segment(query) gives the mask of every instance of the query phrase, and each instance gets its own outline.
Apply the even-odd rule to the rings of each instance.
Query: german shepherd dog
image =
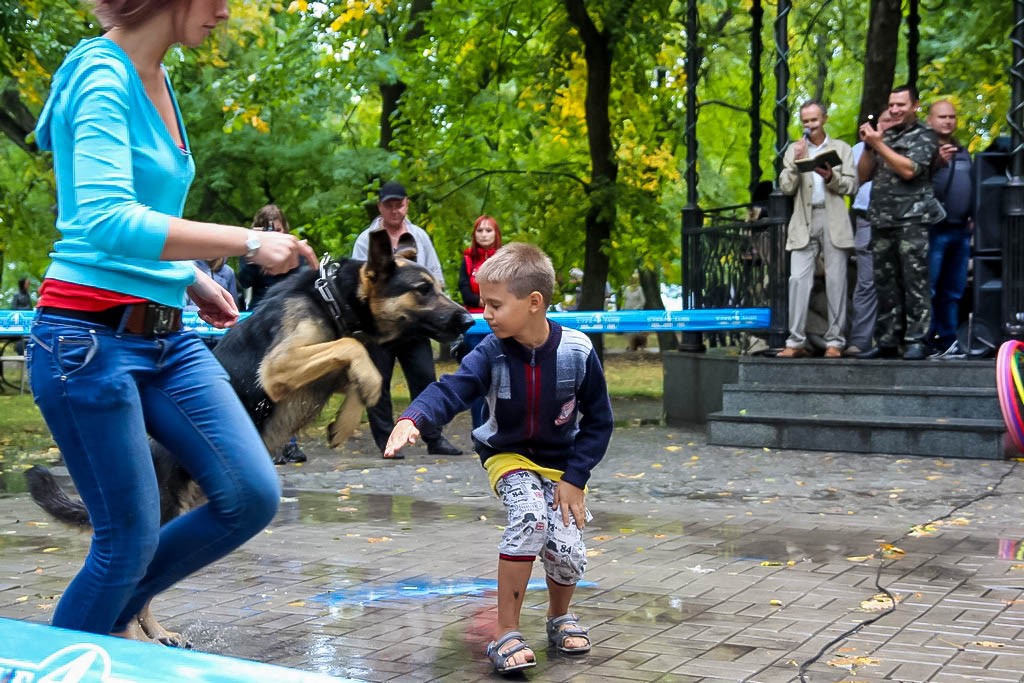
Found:
[[[260,432],[269,453],[277,453],[290,437],[315,420],[335,392],[346,396],[328,430],[330,446],[338,448],[358,426],[363,409],[378,402],[382,379],[363,344],[386,344],[405,336],[428,336],[444,343],[455,339],[473,324],[472,316],[442,292],[442,286],[427,269],[415,263],[415,247],[410,240],[400,240],[397,254],[392,248],[390,238],[384,230],[371,232],[367,262],[350,259],[322,261],[320,271],[302,270],[276,285],[251,315],[231,329],[215,347],[214,354],[227,371],[232,385]],[[164,447],[151,439],[152,458],[160,488],[161,522],[165,523],[205,501],[191,476]],[[42,509],[61,522],[84,529],[91,527],[83,502],[69,498],[46,468],[34,467],[25,472],[31,496]],[[188,647],[179,635],[165,630],[156,620],[147,603],[129,629],[131,637]]]

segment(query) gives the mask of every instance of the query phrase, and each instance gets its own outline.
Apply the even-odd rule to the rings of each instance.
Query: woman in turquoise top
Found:
[[[161,61],[172,44],[196,47],[228,14],[226,0],[94,0],[96,14],[107,32],[75,46],[53,78],[51,92],[35,130],[40,148],[52,151],[57,185],[59,239],[53,250],[26,353],[34,395],[90,515],[95,534],[85,564],[59,600],[53,625],[97,633],[140,636],[133,619],[150,597],[241,545],[273,519],[279,499],[279,483],[261,438],[229,385],[227,376],[197,334],[180,330],[180,312],[187,292],[203,319],[219,327],[231,325],[239,315],[231,295],[192,265],[191,260],[244,255],[271,273],[286,272],[304,260],[317,267],[314,251],[293,236],[185,220],[180,217],[195,168],[181,116]],[[159,493],[146,434],[165,445],[198,482],[209,502],[160,527]]]

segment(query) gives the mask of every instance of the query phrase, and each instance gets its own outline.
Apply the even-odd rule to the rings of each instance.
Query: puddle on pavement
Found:
[[[415,521],[436,521],[447,519],[462,521],[477,521],[481,515],[492,516],[501,509],[490,506],[441,503],[420,500],[411,496],[380,494],[351,494],[343,496],[335,492],[285,491],[285,498],[297,498],[296,502],[281,504],[276,523],[292,523],[313,524],[326,522],[381,521],[409,524]]]
[[[325,603],[332,607],[359,606],[375,603],[393,603],[407,601],[423,601],[456,596],[481,596],[494,593],[498,587],[494,579],[473,578],[440,580],[425,576],[413,577],[389,584],[360,585],[332,590],[309,598],[310,601]],[[527,591],[546,591],[546,581],[542,578],[532,578],[527,585]],[[593,588],[598,586],[595,582],[583,580],[577,584],[579,588]]]
[[[680,624],[706,611],[708,606],[696,604],[680,596],[667,595],[658,597],[647,602],[642,606],[634,608],[614,619],[615,624],[645,625],[656,624]]]
[[[840,534],[829,531],[814,531],[795,529],[788,533],[776,535],[752,532],[734,540],[726,540],[715,545],[714,549],[721,558],[730,560],[799,561],[828,562],[873,553],[878,546],[877,533],[846,531]]]

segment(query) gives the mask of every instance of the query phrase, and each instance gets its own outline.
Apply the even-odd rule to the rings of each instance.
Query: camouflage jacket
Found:
[[[895,126],[886,130],[883,136],[883,142],[897,153],[910,159],[914,165],[915,175],[909,180],[904,180],[876,154],[869,208],[869,220],[874,228],[890,228],[913,224],[933,224],[946,217],[941,205],[935,198],[931,178],[931,163],[938,149],[938,140],[935,132],[918,121],[908,125]]]

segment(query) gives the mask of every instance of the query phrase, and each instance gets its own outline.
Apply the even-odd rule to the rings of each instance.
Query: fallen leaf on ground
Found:
[[[672,446],[667,446],[666,445],[665,450],[672,452],[679,451],[683,447],[676,445],[670,445]]]
[[[890,609],[894,607],[893,600],[887,595],[883,593],[879,593],[871,598],[860,603],[860,609],[866,611],[881,611]],[[896,595],[895,599],[896,605],[903,600],[902,596]]]
[[[839,668],[846,668],[852,671],[855,667],[864,666],[875,666],[880,664],[880,660],[871,657],[863,656],[858,656],[854,657],[838,657],[827,662],[828,665]]]
[[[41,552],[46,553],[50,553],[57,552],[61,549],[58,547],[46,547],[48,548],[44,548]]]
[[[287,604],[290,607],[304,607],[306,603],[304,602],[306,601],[298,600],[300,601],[295,601]]]
[[[643,472],[636,474],[626,474],[621,472],[614,475],[618,478],[633,479],[639,479],[643,477],[645,473]]]
[[[905,551],[891,544],[884,543],[880,545],[880,549],[884,554],[897,555],[904,555]]]
[[[989,648],[1002,648],[1006,646],[1002,643],[1000,643],[991,641],[976,641],[972,644],[982,647]]]
[[[367,538],[368,543],[377,543],[384,542],[392,540],[391,538],[386,536],[380,537],[371,537]]]
[[[771,599],[769,602],[770,605],[775,606],[782,606],[783,604],[784,603],[780,600],[776,599]]]
[[[845,558],[849,561],[854,562],[862,562],[874,559],[874,555],[872,553],[871,555],[857,556],[852,556]]]
[[[424,473],[428,471],[428,468],[424,467],[420,467],[416,469],[417,474],[418,473]]]

